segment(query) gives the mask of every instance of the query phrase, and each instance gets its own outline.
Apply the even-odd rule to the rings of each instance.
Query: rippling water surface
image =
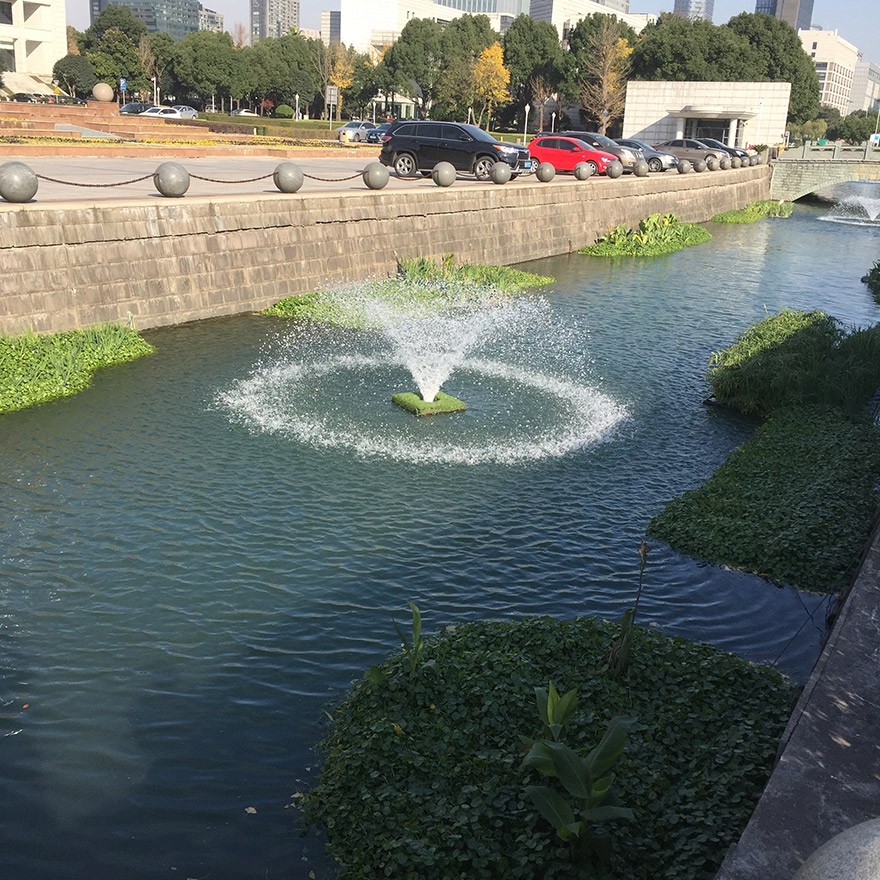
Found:
[[[297,332],[284,323],[248,316],[150,332],[156,356],[100,373],[92,389],[77,397],[0,418],[0,876],[25,880],[56,878],[267,878],[331,876],[317,839],[297,837],[289,797],[312,776],[325,707],[395,644],[392,616],[404,621],[407,599],[422,607],[428,632],[460,620],[533,614],[617,616],[632,600],[637,577],[637,546],[650,517],[670,498],[702,482],[755,427],[746,419],[702,406],[706,358],[767,310],[820,307],[855,325],[876,322],[879,309],[859,279],[877,258],[880,229],[817,222],[829,209],[798,207],[792,220],[713,230],[714,242],[659,260],[616,264],[574,256],[538,261],[528,268],[559,279],[544,293],[558,344],[524,338],[485,357],[510,369],[501,376],[476,359],[446,383],[475,405],[464,415],[419,421],[385,404],[406,376],[381,360],[381,345],[368,333]],[[780,658],[781,669],[803,680],[816,657],[825,607],[820,599],[696,562],[654,545],[646,574],[642,620],[762,662]],[[452,448],[472,424],[502,448],[571,417],[570,408],[523,377],[534,374],[615,408],[619,418],[587,441],[520,458],[467,453],[457,458],[398,454],[401,448]],[[229,397],[260,372],[305,369],[310,385],[278,386],[287,402],[267,425],[229,404]],[[376,443],[329,443],[324,429],[357,435],[358,407]],[[315,364],[346,357],[367,360],[336,367],[321,377]],[[284,422],[305,418],[311,430],[299,433]],[[400,444],[383,446],[385,420]]]

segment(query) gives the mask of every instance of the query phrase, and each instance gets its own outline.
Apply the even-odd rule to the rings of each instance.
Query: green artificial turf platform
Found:
[[[442,392],[438,392],[434,401],[429,402],[424,400],[417,394],[413,392],[404,392],[392,395],[392,402],[406,411],[419,416],[432,415],[444,413],[462,412],[466,410],[466,405],[463,401]]]

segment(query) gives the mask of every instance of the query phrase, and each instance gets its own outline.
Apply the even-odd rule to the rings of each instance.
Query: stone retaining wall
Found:
[[[411,190],[362,191],[169,200],[157,198],[117,204],[0,205],[0,332],[59,331],[111,320],[131,320],[141,329],[261,309],[284,297],[362,279],[388,277],[400,257],[453,255],[462,262],[509,264],[569,252],[590,243],[617,224],[633,225],[652,212],[673,212],[686,221],[705,221],[718,212],[742,207],[769,194],[770,168],[760,166],[728,171],[580,182],[567,178],[545,185],[533,180],[505,185],[460,185],[444,190],[425,182],[414,183]]]

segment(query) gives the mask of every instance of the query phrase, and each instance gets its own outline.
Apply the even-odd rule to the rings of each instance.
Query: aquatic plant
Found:
[[[681,221],[674,214],[653,214],[642,220],[636,229],[631,229],[621,224],[594,244],[579,250],[581,254],[606,257],[621,256],[647,257],[668,254],[687,247],[711,241],[712,235],[701,226]]]
[[[97,369],[135,359],[151,353],[155,350],[131,327],[108,323],[80,330],[51,334],[37,334],[30,332],[15,336],[0,335],[0,413],[18,410],[79,392],[89,386],[92,373]]]
[[[872,265],[872,267],[862,280],[868,287],[878,301],[880,301],[880,259]]]
[[[712,222],[722,223],[741,224],[753,223],[768,217],[774,217],[789,218],[793,212],[793,204],[778,200],[760,200],[752,203],[741,209],[722,212],[712,217]]]
[[[579,755],[588,754],[616,715],[638,716],[629,729],[628,745],[615,767],[615,787],[638,821],[609,824],[615,855],[609,871],[611,877],[692,880],[714,875],[727,847],[738,838],[765,784],[796,687],[776,673],[710,647],[636,627],[632,660],[625,682],[607,675],[606,657],[620,626],[589,619],[559,621],[545,617],[465,624],[427,638],[415,671],[401,649],[356,684],[334,712],[319,783],[303,799],[306,820],[326,829],[328,847],[348,880],[393,876],[402,880],[498,880],[571,880],[569,845],[553,833],[524,788],[534,782],[533,771],[521,767],[522,753],[517,732],[547,731],[564,722],[566,746]],[[552,680],[578,689],[578,705],[535,722],[534,691]]]

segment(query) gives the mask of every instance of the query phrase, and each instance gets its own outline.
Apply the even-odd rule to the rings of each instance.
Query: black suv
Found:
[[[418,172],[428,175],[437,163],[443,161],[450,162],[457,170],[474,174],[478,180],[488,180],[492,166],[499,161],[507,162],[513,169],[512,177],[532,171],[535,166],[526,146],[502,143],[483,130],[470,124],[428,121],[401,121],[391,125],[382,138],[382,148],[379,158],[382,164],[392,167],[400,177],[414,176]]]

